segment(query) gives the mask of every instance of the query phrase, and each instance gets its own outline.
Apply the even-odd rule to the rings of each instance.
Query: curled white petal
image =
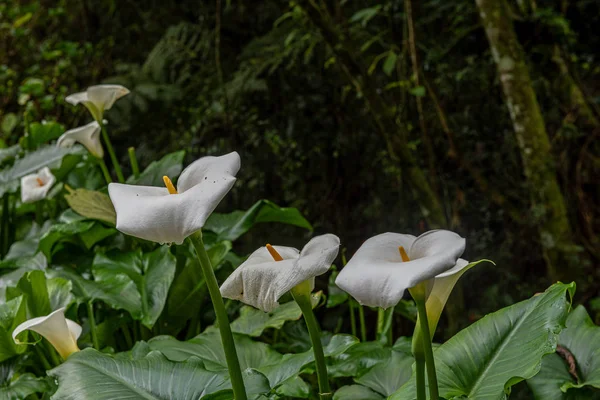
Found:
[[[188,167],[183,171],[182,176],[187,176],[186,182],[195,182],[194,185],[178,185],[178,194],[170,194],[166,188],[139,186],[113,183],[109,184],[109,194],[115,208],[117,216],[116,226],[118,230],[133,236],[160,243],[172,243],[181,244],[185,238],[202,228],[212,212],[232,187],[236,179],[234,175],[239,170],[239,156],[236,152],[220,157],[210,157],[202,163],[203,168],[192,167],[193,172],[188,172]],[[237,160],[237,168],[225,168],[222,158]]]
[[[82,330],[81,326],[73,321],[66,319],[64,313],[65,309],[61,308],[44,317],[37,317],[24,322],[15,328],[12,335],[13,339],[17,344],[22,343],[16,338],[20,333],[26,330],[31,330],[41,335],[49,341],[55,348],[64,360],[71,354],[78,351],[77,340],[80,335]]]
[[[229,276],[220,289],[224,297],[238,300],[269,313],[279,305],[278,301],[283,295],[294,287],[305,281],[310,281],[312,290],[314,286],[314,278],[326,272],[338,254],[340,242],[337,236],[330,234],[314,237],[298,254],[298,250],[289,247],[273,246],[282,257],[283,261],[274,261],[266,248],[262,247],[257,250]]]
[[[47,195],[49,191],[56,181],[56,179],[48,167],[44,167],[36,173],[25,176],[21,178],[21,201],[24,203],[30,203],[44,199]]]
[[[351,295],[361,304],[375,307],[388,308],[396,305],[404,295],[405,290],[430,279],[443,272],[455,266],[457,260],[464,250],[464,239],[452,232],[446,231],[430,231],[417,238],[411,235],[405,235],[393,233],[385,233],[368,239],[358,250],[339,274],[336,280],[336,285]],[[402,262],[399,250],[400,245],[408,250],[410,261]]]
[[[110,84],[106,85],[97,85],[88,87],[86,91],[68,95],[65,100],[69,103],[75,105],[80,104],[84,104],[88,109],[96,121],[101,121],[105,110],[109,110],[118,99],[131,92],[123,86]]]
[[[100,138],[101,128],[97,121],[94,121],[88,124],[68,131],[59,137],[57,142],[57,146],[62,147],[72,147],[77,142],[83,145],[90,153],[99,158],[103,158],[104,154],[103,146],[102,146]]]

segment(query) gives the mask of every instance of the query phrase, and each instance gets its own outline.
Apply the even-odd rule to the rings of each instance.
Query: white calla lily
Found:
[[[93,155],[99,158],[103,158],[104,154],[104,150],[100,140],[101,127],[97,121],[94,121],[88,124],[68,131],[59,137],[57,142],[57,146],[62,147],[72,147],[76,142],[81,144]]]
[[[24,203],[32,203],[44,199],[47,195],[49,191],[56,181],[56,179],[48,167],[44,167],[36,173],[27,175],[21,178],[21,201]]]
[[[197,160],[184,169],[178,180],[176,190],[168,177],[164,177],[167,188],[111,183],[108,188],[109,194],[117,214],[116,225],[117,229],[126,234],[159,243],[172,243],[181,244],[186,237],[201,229],[209,216],[235,183],[235,176],[240,167],[240,157],[236,151],[220,157],[204,157]]]
[[[12,335],[14,341],[18,344],[24,344],[16,338],[20,333],[26,330],[30,330],[39,334],[48,340],[64,360],[71,354],[78,351],[77,340],[81,334],[82,330],[81,326],[72,320],[66,319],[64,314],[65,308],[61,308],[46,316],[34,318],[24,322],[15,328]]]
[[[338,237],[332,234],[325,234],[314,238],[308,242],[300,252],[295,248],[280,246],[272,246],[281,257],[282,261],[275,261],[267,247],[261,247],[249,256],[249,258],[234,271],[221,286],[220,290],[223,297],[241,301],[269,313],[279,305],[278,300],[287,292],[299,285],[308,282],[310,292],[314,289],[314,278],[328,271],[339,251],[340,241]]]
[[[386,233],[375,236],[364,242],[340,273],[336,280],[336,285],[354,297],[360,304],[376,307],[387,308],[395,306],[403,296],[405,291],[429,280],[455,267],[458,259],[465,249],[465,239],[453,232],[444,230],[433,230],[416,237],[406,234]]]
[[[120,85],[107,84],[88,87],[85,92],[80,92],[67,96],[65,100],[72,105],[76,105],[82,103],[90,112],[96,121],[101,122],[102,120],[104,111],[109,110],[118,99],[130,93],[128,89]]]
[[[454,287],[463,274],[473,267],[484,261],[492,262],[488,260],[481,260],[470,263],[463,259],[458,259],[456,265],[448,271],[438,275],[433,279],[429,288],[426,303],[426,307],[431,336],[432,339],[443,310]],[[415,331],[415,337],[420,331],[420,325],[418,320]]]

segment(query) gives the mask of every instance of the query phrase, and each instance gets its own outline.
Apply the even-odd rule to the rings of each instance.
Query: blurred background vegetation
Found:
[[[598,323],[600,190],[600,34],[600,3],[596,0],[435,0],[355,1],[333,0],[282,1],[92,0],[3,0],[0,4],[0,116],[2,148],[17,143],[35,121],[57,121],[69,129],[89,121],[86,110],[65,104],[64,96],[98,83],[120,83],[133,91],[106,114],[121,163],[128,166],[127,147],[135,146],[141,167],[169,152],[185,148],[188,162],[202,155],[239,151],[243,161],[238,183],[222,210],[245,209],[261,198],[301,209],[319,233],[332,232],[341,236],[348,258],[369,236],[386,231],[418,234],[438,226],[454,230],[468,239],[466,259],[492,258],[497,266],[483,266],[464,277],[449,305],[443,335],[447,336],[484,314],[532,295],[557,280],[578,282],[577,301],[586,304]],[[277,230],[255,230],[238,244],[242,255],[267,242],[300,246],[308,234],[290,227]]]

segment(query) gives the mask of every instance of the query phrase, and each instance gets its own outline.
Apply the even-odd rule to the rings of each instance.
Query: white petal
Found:
[[[203,183],[216,183],[220,180],[226,180],[235,177],[240,168],[241,161],[238,152],[233,152],[219,157],[209,156],[203,157],[197,160],[184,169],[179,178],[177,184],[177,188],[180,193],[184,192],[197,185]]]
[[[17,344],[21,342],[15,337],[25,330],[31,330],[41,335],[50,342],[65,360],[70,354],[80,350],[77,346],[76,339],[81,332],[81,327],[78,329],[75,327],[76,323],[72,321],[68,322],[64,315],[64,308],[61,308],[44,317],[33,318],[21,324],[14,330],[12,335],[13,339]]]
[[[452,268],[430,280],[432,283],[427,296],[426,307],[431,338],[432,339],[437,327],[440,318],[446,303],[455,285],[461,276],[469,269],[479,263],[470,263],[463,259],[458,259],[456,265]],[[418,343],[422,334],[419,321],[417,318],[413,339],[413,347]]]
[[[111,183],[109,187],[109,193],[117,214],[117,229],[130,235],[156,242],[181,244],[185,238],[203,227],[208,217],[231,188],[235,182],[235,177],[228,174],[236,171],[231,171],[221,162],[213,162],[209,161],[210,168],[203,168],[211,175],[206,175],[194,186],[187,188],[186,183],[192,178],[183,176],[184,185],[179,187],[179,193],[170,195],[166,188],[145,187]],[[240,159],[237,153],[232,153],[234,158]],[[224,157],[205,157],[214,160]]]
[[[466,243],[465,239],[453,232],[445,230],[433,230],[425,233],[419,236],[412,245],[408,253],[411,260],[430,256],[445,256],[452,260],[448,267],[449,268],[454,266],[457,259],[461,256],[464,251]],[[438,273],[444,272],[440,270]]]
[[[369,238],[357,251],[340,273],[336,280],[336,285],[351,295],[361,304],[385,308],[396,305],[402,297],[406,288],[412,287],[413,277],[411,273],[411,268],[405,268],[409,263],[403,263],[399,251],[399,245],[408,250],[415,240],[415,236],[395,233],[386,233]]]
[[[325,273],[329,270],[339,251],[340,240],[336,235],[330,234],[325,235],[317,236],[310,240],[303,248],[299,256],[295,261],[293,269],[288,277],[281,277],[283,281],[279,283],[284,293],[290,290],[295,286],[311,278],[311,291],[314,287],[314,278]]]
[[[274,280],[280,276],[289,276],[294,266],[294,262],[298,255],[298,250],[289,247],[273,246],[285,260],[279,261],[274,261],[267,249],[263,246],[257,250],[229,276],[222,285],[220,289],[222,296],[228,298],[238,300],[269,313],[279,305],[278,300],[286,291],[282,291],[281,287],[274,284]]]
[[[79,337],[81,336],[82,330],[82,326],[73,321],[69,319],[65,319],[70,333],[72,338],[76,342]]]
[[[110,109],[116,100],[130,93],[128,89],[120,85],[113,85],[110,84],[106,85],[98,85],[89,87],[86,92],[89,100],[102,112]]]
[[[101,128],[97,121],[93,121],[93,122],[83,126],[67,131],[58,139],[57,144],[60,147],[71,147],[76,142],[78,142],[85,146],[90,153],[99,158],[103,157],[104,153],[100,138]]]
[[[239,266],[229,278],[221,285],[221,292],[224,297],[235,299],[251,305],[266,312],[270,312],[279,305],[278,299],[294,287],[305,281],[310,281],[311,289],[314,285],[314,278],[326,272],[337,255],[340,243],[338,236],[328,234],[313,238],[303,249],[299,256],[296,249],[274,246],[284,260],[278,262],[274,261],[266,248],[262,247],[255,251],[246,262]]]
[[[24,203],[30,203],[44,199],[49,191],[56,181],[56,179],[48,167],[45,167],[36,173],[25,176],[21,178],[21,201]],[[38,178],[42,181],[42,185],[38,182]]]
[[[89,101],[88,99],[87,92],[80,92],[69,95],[65,98],[66,102],[67,102],[73,105],[77,105],[81,103]]]

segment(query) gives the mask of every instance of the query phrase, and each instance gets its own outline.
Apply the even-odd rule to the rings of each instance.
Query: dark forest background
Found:
[[[87,110],[66,105],[63,97],[95,83],[120,83],[132,90],[106,116],[122,165],[128,165],[127,148],[134,145],[142,167],[168,152],[186,149],[188,162],[203,155],[238,151],[244,163],[235,189],[222,205],[222,210],[245,209],[262,197],[301,210],[319,233],[332,232],[340,236],[349,257],[367,237],[387,231],[417,234],[438,227],[452,229],[468,239],[466,259],[492,258],[497,264],[482,266],[466,275],[452,297],[444,324],[446,336],[484,314],[544,290],[552,281],[577,281],[577,302],[586,304],[599,321],[600,206],[600,34],[600,2],[593,0],[410,0],[383,1],[303,0],[297,1],[55,0],[43,1],[3,0],[0,4],[0,100],[1,146],[16,144],[31,122],[55,119],[68,129],[89,121]],[[300,246],[308,234],[299,230],[270,226],[245,237],[236,251],[243,254],[266,242]]]

